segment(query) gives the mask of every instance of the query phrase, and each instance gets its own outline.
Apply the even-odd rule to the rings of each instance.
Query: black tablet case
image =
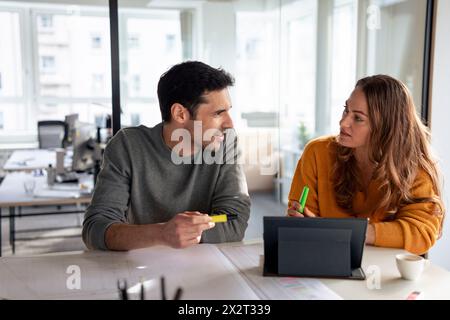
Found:
[[[291,276],[358,279],[363,280],[365,276],[360,264],[361,264],[367,220],[363,219],[342,219],[311,218],[271,217],[265,217],[264,226],[265,253],[264,276]],[[353,253],[352,260],[352,248],[359,251]],[[265,250],[273,250],[268,254]],[[351,234],[355,230],[357,234]]]

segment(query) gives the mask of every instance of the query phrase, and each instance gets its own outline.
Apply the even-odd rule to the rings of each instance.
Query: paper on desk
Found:
[[[342,298],[323,284],[320,280],[308,278],[299,278],[277,277],[264,277],[259,285],[260,285],[267,297],[267,299],[282,299],[305,300],[342,300]]]
[[[342,300],[342,298],[326,286],[318,279],[304,278],[280,277],[262,277],[262,271],[263,267],[260,261],[260,256],[263,252],[262,244],[255,244],[253,245],[242,245],[222,246],[220,249],[242,273],[249,283],[252,288],[258,295],[261,299],[284,300],[292,299],[299,300]]]
[[[48,190],[65,191],[69,191],[76,192],[80,191],[80,187],[78,184],[74,184],[70,183],[71,184],[55,184],[54,186],[48,187],[43,188],[43,190]]]
[[[80,196],[80,192],[62,190],[42,189],[35,191],[33,196],[39,198],[79,198]]]

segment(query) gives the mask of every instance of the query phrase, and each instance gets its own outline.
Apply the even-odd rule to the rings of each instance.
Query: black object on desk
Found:
[[[128,281],[119,279],[117,282],[117,286],[119,293],[120,299],[123,300],[128,300],[128,289],[127,282]],[[165,282],[165,278],[161,276],[160,280],[161,288],[160,286],[161,292],[161,299],[163,300],[167,300],[166,293]],[[145,282],[141,281],[140,288],[140,300],[145,300],[145,292],[144,283]],[[178,300],[180,299],[183,292],[183,289],[180,287],[178,287],[175,293],[173,300]]]
[[[66,173],[58,174],[56,177],[56,182],[61,183],[78,183],[79,181],[79,177],[77,173],[75,172],[64,172]]]
[[[161,282],[161,299],[163,300],[167,300],[166,295],[165,282],[165,278],[163,277],[162,276],[160,280]],[[183,289],[180,287],[178,287],[174,296],[173,300],[178,300],[180,299],[183,292]]]
[[[293,276],[346,278],[364,280],[365,274],[361,267],[367,224],[367,219],[355,218],[304,218],[282,217],[264,217],[264,276]]]
[[[117,286],[120,294],[121,300],[128,300],[128,296],[127,289],[128,289],[126,280],[118,280],[117,282]]]

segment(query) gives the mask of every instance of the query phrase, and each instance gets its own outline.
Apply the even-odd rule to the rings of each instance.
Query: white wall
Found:
[[[447,214],[442,237],[430,252],[430,258],[434,262],[450,270],[450,220],[449,216],[450,212],[450,144],[447,142],[450,135],[450,128],[449,124],[450,116],[450,92],[449,88],[450,82],[450,39],[448,35],[450,28],[450,1],[446,0],[439,0],[437,4],[437,17],[435,46],[433,79],[432,98],[432,109],[431,126],[433,138],[432,141],[433,146],[440,160],[440,164],[444,177],[444,203],[447,209]]]

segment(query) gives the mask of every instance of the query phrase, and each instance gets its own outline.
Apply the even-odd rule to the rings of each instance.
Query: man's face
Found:
[[[193,118],[189,125],[189,129],[193,135],[194,131],[194,120],[198,123],[201,122],[202,126],[202,147],[205,148],[208,146],[217,151],[224,139],[224,131],[227,129],[233,128],[233,122],[229,112],[232,106],[230,96],[227,88],[221,90],[213,91],[203,95],[205,102],[200,104],[197,108],[195,118]]]

